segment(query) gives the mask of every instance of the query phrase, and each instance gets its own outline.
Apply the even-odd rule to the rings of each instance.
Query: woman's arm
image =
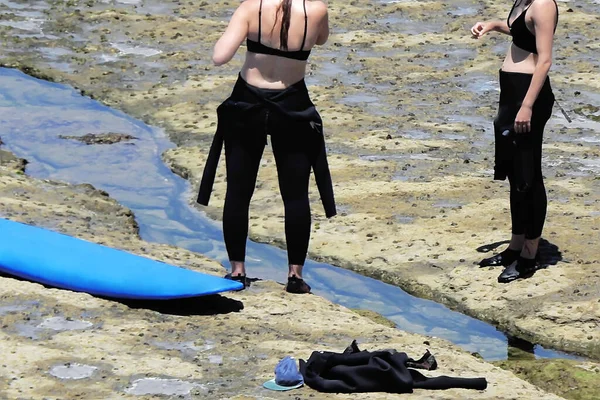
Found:
[[[493,31],[503,33],[509,35],[510,31],[508,25],[506,21],[495,20],[497,21],[477,22],[471,29],[471,33],[475,38],[479,38],[488,32]]]
[[[231,60],[242,43],[247,36],[249,28],[248,11],[250,2],[244,1],[233,14],[226,30],[215,45],[212,58],[214,64],[217,66],[223,65]]]
[[[320,1],[314,3],[318,8],[319,16],[321,14],[322,18],[318,35],[315,45],[322,45],[326,43],[328,39],[329,35],[329,24],[327,8],[326,4]]]
[[[524,132],[529,132],[531,129],[531,120],[532,108],[546,79],[549,70],[552,64],[552,50],[557,12],[554,0],[536,0],[531,7],[533,24],[535,29],[536,45],[538,54],[536,66],[527,92],[515,121],[515,131],[519,133]]]

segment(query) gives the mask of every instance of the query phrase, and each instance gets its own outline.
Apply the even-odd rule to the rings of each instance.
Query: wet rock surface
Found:
[[[0,148],[0,166],[4,166],[4,167],[12,169],[20,173],[24,173],[26,164],[27,164],[26,160],[15,157],[14,154],[9,151]],[[0,137],[0,147],[4,144]]]
[[[436,392],[417,390],[410,397],[417,399],[533,399],[559,399],[514,376],[459,349],[446,341],[403,332],[377,322],[378,316],[365,317],[314,295],[293,295],[285,293],[281,284],[269,281],[255,282],[250,289],[242,292],[173,301],[118,301],[49,287],[8,276],[0,276],[0,350],[3,354],[0,393],[2,398],[123,398],[128,399],[151,398],[289,398],[289,393],[268,392],[261,383],[273,377],[273,367],[286,355],[307,359],[314,350],[342,351],[353,339],[358,339],[363,349],[395,348],[417,358],[429,348],[440,363],[437,371],[425,371],[428,376],[441,375],[488,378],[489,388],[482,392],[454,389]],[[131,213],[103,193],[88,186],[73,186],[32,179],[5,165],[0,167],[0,198],[1,216],[51,229],[207,273],[222,274],[222,267],[210,259],[182,249],[140,241]],[[324,398],[351,398],[355,396],[316,393],[307,387],[290,392],[296,399]],[[380,393],[360,395],[366,399],[388,399],[391,395]]]
[[[574,120],[569,124],[557,108],[546,130],[543,164],[550,203],[543,250],[546,267],[527,280],[500,286],[496,281],[499,269],[478,269],[478,260],[502,249],[510,234],[507,184],[491,181],[493,151],[491,125],[497,102],[497,72],[509,42],[498,34],[476,42],[466,32],[476,20],[504,17],[511,5],[494,2],[352,2],[330,1],[332,34],[328,44],[312,53],[308,81],[314,102],[322,114],[340,215],[328,221],[324,218],[315,188],[311,190],[314,229],[311,240],[311,256],[398,285],[412,293],[435,300],[492,323],[516,335],[545,345],[600,358],[600,296],[598,283],[600,263],[597,253],[600,188],[597,108],[600,90],[595,29],[600,19],[594,2],[559,3],[560,18],[551,77],[557,99]],[[235,4],[224,2],[89,1],[84,3],[62,1],[33,3],[1,1],[0,37],[5,44],[0,63],[49,80],[68,83],[104,103],[165,129],[179,147],[164,154],[164,159],[176,171],[197,185],[216,123],[216,107],[230,91],[241,62],[239,55],[230,65],[218,69],[210,64],[211,50]],[[253,239],[283,245],[282,212],[272,154],[266,152],[252,206],[251,235]],[[86,237],[103,225],[72,215],[66,205],[56,206],[66,219],[47,224]],[[204,210],[219,219],[224,195],[224,168],[221,164],[210,207]],[[33,192],[48,192],[57,201],[73,202],[60,185],[46,182],[30,186]],[[100,207],[113,213],[110,203],[97,198],[91,203],[76,196],[72,208]],[[12,204],[24,195],[11,187],[4,202]],[[24,184],[26,178],[11,172],[10,184]],[[108,243],[117,232],[108,229],[100,234]],[[155,247],[132,242],[131,249]],[[120,215],[126,227],[134,219]],[[39,220],[53,216],[48,212]]]
[[[89,133],[82,136],[63,135],[59,135],[59,138],[69,140],[74,140],[79,141],[87,145],[102,144],[113,144],[121,142],[128,142],[137,138],[131,135],[118,133],[111,133],[97,134]],[[132,142],[127,144],[133,144]]]

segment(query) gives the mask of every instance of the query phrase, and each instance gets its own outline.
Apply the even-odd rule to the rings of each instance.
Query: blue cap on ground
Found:
[[[275,378],[268,381],[263,384],[264,387],[271,390],[283,391],[298,388],[304,384],[303,377],[300,373],[295,359],[289,356],[286,356],[279,362],[275,368]]]

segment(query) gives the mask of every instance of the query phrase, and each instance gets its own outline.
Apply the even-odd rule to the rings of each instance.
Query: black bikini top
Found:
[[[269,47],[261,43],[261,28],[262,6],[262,0],[260,1],[259,14],[258,41],[247,39],[247,51],[260,54],[272,55],[297,60],[306,61],[309,57],[311,50],[303,50],[306,41],[308,21],[306,10],[305,0],[304,1],[305,25],[303,40],[299,51],[286,51]]]
[[[530,31],[526,25],[525,20],[526,13],[531,4],[528,5],[521,13],[521,14],[514,19],[512,25],[510,23],[510,18],[517,4],[523,0],[516,0],[507,18],[507,24],[513,39],[513,43],[518,47],[533,54],[537,54],[536,38],[534,34]],[[554,29],[555,31],[558,20],[558,7],[556,2],[554,0],[557,11],[556,21]]]

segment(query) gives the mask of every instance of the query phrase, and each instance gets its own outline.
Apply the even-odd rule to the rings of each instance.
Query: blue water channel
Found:
[[[161,153],[174,146],[163,131],[85,97],[70,87],[35,79],[15,70],[0,68],[0,135],[6,149],[29,161],[26,173],[33,177],[77,184],[89,183],[108,192],[111,196],[134,212],[144,240],[174,245],[201,253],[228,265],[220,225],[189,205],[192,194],[190,184],[170,171],[161,160]],[[347,307],[372,310],[393,321],[399,329],[446,339],[471,352],[477,352],[487,360],[507,359],[508,341],[506,336],[488,324],[453,311],[440,304],[411,296],[399,288],[337,267],[308,260],[305,269],[305,278],[311,283],[314,293]],[[285,252],[273,246],[251,242],[248,247],[247,264],[251,276],[283,282],[287,275],[287,260]],[[109,145],[86,145],[77,141],[62,139],[58,136],[81,136],[88,133],[110,133],[132,134],[137,140]],[[533,353],[540,358],[553,357],[572,358],[568,355],[536,346]]]

